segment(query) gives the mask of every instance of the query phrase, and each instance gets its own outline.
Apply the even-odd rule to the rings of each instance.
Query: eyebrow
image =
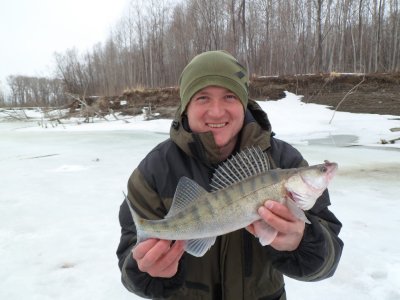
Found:
[[[210,92],[203,90],[198,91],[195,95],[204,94],[210,94]],[[228,89],[224,88],[222,88],[224,89],[224,93],[231,94],[236,94]]]

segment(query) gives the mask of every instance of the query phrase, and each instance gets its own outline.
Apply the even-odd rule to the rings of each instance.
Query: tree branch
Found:
[[[356,85],[346,93],[346,94],[340,102],[339,102],[334,111],[332,117],[329,122],[330,125],[334,117],[336,112],[340,106],[350,94],[354,93],[357,88],[365,81],[365,75],[364,75],[362,80]]]

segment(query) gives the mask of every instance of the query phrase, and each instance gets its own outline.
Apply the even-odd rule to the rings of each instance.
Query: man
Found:
[[[304,281],[317,281],[331,276],[335,271],[341,255],[343,244],[338,235],[342,225],[326,207],[331,204],[326,190],[312,209],[306,213],[311,223],[306,225],[291,214],[287,207],[268,199],[258,212],[262,220],[277,230],[278,234],[271,244],[263,247],[254,235],[254,225],[219,237],[204,257],[194,257],[184,252],[184,241],[173,241],[150,239],[136,245],[136,231],[128,206],[125,202],[121,205],[119,217],[122,229],[122,235],[117,253],[122,274],[122,281],[127,289],[143,297],[157,299],[286,299],[282,274]],[[181,105],[171,126],[170,138],[154,148],[134,171],[128,182],[128,199],[137,214],[147,219],[161,219],[167,214],[179,179],[183,176],[190,178],[209,191],[210,179],[215,168],[232,154],[251,146],[259,147],[266,153],[272,166],[279,168],[293,168],[308,165],[299,152],[288,144],[273,137],[268,117],[255,102],[248,99],[248,71],[233,57],[225,51],[209,51],[196,56],[183,70],[180,80]]]

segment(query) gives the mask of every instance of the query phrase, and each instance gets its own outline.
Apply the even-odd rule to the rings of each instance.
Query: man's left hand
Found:
[[[305,223],[302,221],[297,219],[289,210],[286,206],[275,201],[268,200],[257,210],[262,220],[279,232],[270,245],[277,250],[282,251],[293,251],[298,247],[303,237],[305,228]],[[253,223],[246,228],[250,233],[255,234],[254,225]]]

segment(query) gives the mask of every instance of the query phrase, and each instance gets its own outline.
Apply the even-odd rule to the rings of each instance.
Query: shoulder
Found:
[[[173,170],[174,166],[173,162],[179,163],[177,146],[169,139],[157,145],[145,156],[131,175],[128,181],[128,190],[137,198],[142,198],[148,200],[156,195],[161,198],[172,197],[179,177],[175,175]]]
[[[176,145],[171,139],[167,139],[156,146],[151,150],[148,153],[145,157],[140,164],[141,165],[145,163],[151,162],[159,160],[163,160],[176,151],[177,146]]]
[[[187,156],[170,138],[159,144],[150,151],[140,163],[138,167],[141,173],[146,174],[151,173],[155,173],[157,174],[169,172],[173,166],[177,166],[185,163]]]
[[[301,153],[294,147],[288,143],[282,140],[272,137],[271,140],[271,145],[270,152],[272,157],[278,168],[294,168],[307,165],[307,163],[304,159]]]
[[[142,178],[140,180],[162,196],[172,197],[176,187],[180,178],[184,176],[192,179],[204,187],[208,186],[208,172],[206,166],[200,161],[188,155],[171,139],[168,139],[161,143],[151,150],[140,163],[134,172],[138,178]]]
[[[143,159],[138,165],[137,170],[148,180],[146,181],[151,181],[151,177],[158,177],[167,174],[171,171],[171,162],[177,163],[182,160],[180,156],[180,151],[176,144],[170,139],[168,139],[159,144],[150,151]]]

